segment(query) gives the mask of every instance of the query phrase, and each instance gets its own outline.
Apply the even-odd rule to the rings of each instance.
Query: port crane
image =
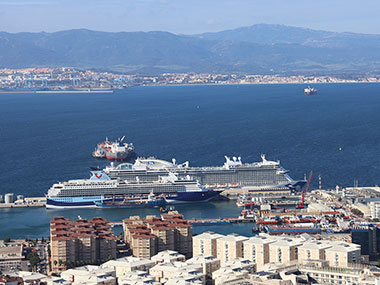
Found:
[[[305,195],[309,188],[312,176],[312,169],[309,174],[308,180],[306,185],[305,190],[302,191],[301,202],[297,204],[296,208],[304,208],[304,203]]]

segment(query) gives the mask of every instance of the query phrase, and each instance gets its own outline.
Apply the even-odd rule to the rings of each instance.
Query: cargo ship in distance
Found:
[[[171,162],[154,158],[155,157],[145,158],[137,158],[134,164],[130,163],[124,163],[117,165],[113,163],[105,168],[104,172],[113,179],[130,180],[134,180],[137,176],[140,181],[155,181],[161,176],[165,175],[169,172],[175,172],[179,179],[183,179],[187,177],[197,180],[206,188],[216,189],[221,188],[240,188],[247,189],[247,192],[257,193],[272,190],[281,192],[283,190],[300,191],[307,182],[303,180],[295,181],[288,175],[288,171],[281,167],[279,161],[268,161],[263,153],[261,156],[262,162],[247,163],[243,163],[240,157],[236,157],[230,158],[225,156],[226,162],[221,166],[197,167],[190,167],[188,161],[181,164],[177,164],[175,158]]]
[[[92,154],[93,157],[98,158],[105,158],[109,160],[115,160],[126,161],[135,159],[136,157],[135,149],[133,144],[124,142],[125,136],[121,137],[114,142],[109,141],[107,137],[105,141],[104,141],[97,144],[97,146]]]
[[[112,204],[125,201],[130,198],[141,199],[147,198],[149,194],[160,195],[164,195],[166,203],[171,204],[207,202],[221,192],[210,189],[206,189],[201,186],[198,181],[186,178],[178,179],[178,177],[172,173],[166,173],[166,176],[159,177],[158,181],[140,181],[138,177],[132,180],[111,179],[107,174],[100,170],[92,170],[90,179],[71,180],[54,184],[48,191],[46,198],[46,209],[59,208],[94,208],[98,202],[98,206]]]

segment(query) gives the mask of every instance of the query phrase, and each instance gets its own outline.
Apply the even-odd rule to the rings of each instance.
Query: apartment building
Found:
[[[102,218],[95,218],[91,220],[87,220],[81,219],[75,222],[72,221],[63,217],[57,217],[50,221],[50,244],[52,267],[53,272],[58,272],[64,270],[69,266],[73,266],[78,262],[94,262],[98,260],[104,261],[108,259],[116,258],[116,239],[110,226],[108,221]]]
[[[211,232],[204,232],[204,233],[197,235],[193,237],[193,255],[196,256],[201,256],[199,255],[206,256],[212,256],[217,257],[217,239],[221,238],[224,236],[223,235]]]
[[[124,237],[125,241],[131,248],[134,256],[144,258],[149,258],[161,251],[170,250],[174,250],[186,257],[192,257],[192,227],[183,216],[174,211],[166,214],[163,214],[161,218],[153,216],[148,216],[144,219],[137,216],[134,216],[124,220],[123,223]]]
[[[326,260],[329,262],[330,266],[339,267],[348,267],[349,264],[358,263],[360,263],[361,252],[360,245],[340,242],[334,242],[333,245],[325,250],[326,254]]]
[[[244,246],[244,258],[251,260],[252,262],[256,264],[257,270],[261,270],[259,269],[265,264],[269,263],[270,261],[270,253],[269,246],[270,244],[275,242],[277,240],[267,235],[257,235],[259,236],[252,237],[249,239],[243,242]]]
[[[329,243],[325,241],[313,240],[312,240],[304,242],[301,246],[298,247],[298,259],[301,263],[302,262],[309,260],[325,260],[326,258],[326,249],[331,247],[331,243]]]
[[[229,235],[218,238],[216,242],[217,242],[217,257],[221,262],[221,266],[225,266],[223,265],[230,260],[237,259],[235,258],[243,257],[244,253],[244,241],[248,240],[248,238],[246,237],[235,234],[229,234]]]
[[[299,238],[280,238],[274,242],[269,244],[269,250],[270,262],[273,263],[287,264],[298,259],[298,247],[302,245],[304,241]]]

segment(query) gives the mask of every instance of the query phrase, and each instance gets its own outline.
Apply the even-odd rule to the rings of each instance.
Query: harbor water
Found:
[[[356,179],[360,185],[372,186],[380,183],[380,111],[380,84],[317,84],[318,96],[304,96],[303,91],[306,85],[294,84],[287,85],[176,86],[160,87],[135,87],[109,94],[0,94],[0,139],[2,150],[0,169],[0,194],[13,193],[27,197],[44,195],[52,184],[59,181],[89,177],[89,167],[105,166],[108,162],[92,158],[91,153],[98,142],[103,141],[107,137],[113,140],[125,135],[128,142],[134,142],[138,155],[145,156],[153,155],[170,161],[174,156],[179,163],[188,160],[192,166],[223,165],[224,155],[241,156],[243,161],[251,162],[260,160],[260,154],[265,153],[270,160],[281,160],[281,165],[290,171],[290,177],[300,179],[311,170],[317,175],[321,175],[323,188],[333,188],[337,185],[351,186]],[[102,216],[112,221],[119,221],[132,213],[145,216],[156,209],[139,209],[47,211],[43,208],[0,209],[0,236],[23,237],[39,237],[48,235],[48,222],[54,215],[62,215],[70,218]],[[216,202],[206,205],[182,205],[179,209],[187,218],[237,217],[240,211],[232,202]],[[195,232],[211,229],[250,233],[248,224],[231,226],[195,227]],[[317,179],[313,179],[311,187],[317,187]]]

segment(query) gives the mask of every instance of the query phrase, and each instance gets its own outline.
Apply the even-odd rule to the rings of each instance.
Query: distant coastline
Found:
[[[23,90],[22,89],[14,90],[0,90],[0,94],[91,94],[89,93],[105,94],[109,93],[110,94],[114,93],[119,90],[124,90],[133,87],[167,87],[174,86],[172,87],[189,86],[233,86],[256,85],[308,85],[331,84],[380,84],[380,81],[373,82],[363,81],[346,81],[342,82],[339,81],[335,82],[271,82],[249,83],[192,83],[180,83],[174,84],[170,83],[164,84],[146,84],[136,85],[124,88],[118,88],[106,90],[34,90],[32,91],[27,89]]]
[[[36,68],[14,69],[0,69],[0,93],[41,93],[45,94],[64,93],[112,93],[119,90],[136,86],[185,86],[208,85],[246,85],[297,84],[312,85],[322,83],[380,83],[380,75],[347,75],[342,77],[329,75],[284,75],[276,74],[268,75],[258,74],[233,74],[211,73],[164,73],[156,75],[140,74],[123,74],[107,71],[81,70],[76,68],[68,67],[66,68]]]

